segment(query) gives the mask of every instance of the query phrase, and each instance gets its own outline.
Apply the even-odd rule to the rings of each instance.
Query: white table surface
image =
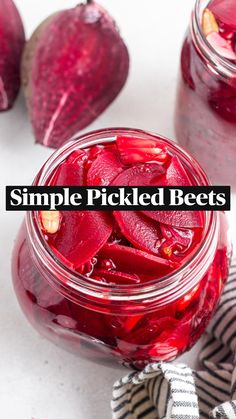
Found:
[[[111,417],[110,404],[112,383],[126,372],[102,367],[80,359],[56,347],[38,335],[26,321],[17,303],[11,283],[10,264],[11,252],[15,236],[23,216],[20,212],[6,213],[4,209],[4,185],[30,184],[37,171],[52,151],[35,144],[26,112],[22,95],[21,94],[13,110],[0,115],[0,177],[1,189],[0,236],[1,240],[0,255],[0,419],[106,419]],[[164,1],[150,0],[146,1],[128,0],[100,0],[101,4],[109,10],[119,25],[130,51],[131,61],[130,75],[126,86],[119,98],[88,129],[94,129],[111,126],[139,127],[157,132],[174,139],[173,122],[173,114],[180,46],[193,4],[193,0]],[[24,19],[27,35],[48,15],[61,8],[74,6],[76,1],[51,0],[49,1],[15,0]],[[197,347],[182,358],[192,364],[196,360]],[[232,232],[236,231],[233,210],[229,214]],[[236,197],[234,197],[234,208],[236,208]]]

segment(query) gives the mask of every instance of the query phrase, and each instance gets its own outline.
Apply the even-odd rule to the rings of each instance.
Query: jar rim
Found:
[[[81,292],[99,298],[108,296],[116,301],[133,300],[139,300],[145,298],[161,297],[174,295],[178,295],[178,290],[182,294],[195,286],[198,282],[198,274],[202,269],[201,262],[205,268],[207,263],[211,264],[217,244],[217,239],[214,242],[215,232],[219,227],[219,221],[218,212],[210,211],[205,211],[205,226],[203,236],[197,249],[184,265],[174,272],[167,275],[160,279],[155,279],[146,283],[130,285],[105,284],[84,276],[65,265],[53,252],[43,236],[37,212],[31,211],[26,214],[26,222],[28,233],[34,253],[46,269],[53,274],[54,285],[60,283],[61,289],[70,289],[74,291]],[[155,138],[165,142],[171,147],[184,159],[191,165],[197,173],[202,185],[210,185],[209,181],[205,173],[196,160],[192,157],[176,143],[158,134],[138,129],[128,128],[108,128],[90,132],[73,139],[54,152],[44,165],[39,173],[36,177],[33,184],[43,186],[54,170],[56,166],[62,162],[69,154],[81,145],[84,147],[98,143],[97,138],[101,137],[101,142],[113,141],[118,133],[131,133],[148,138]]]
[[[202,4],[203,0],[197,0],[192,14],[191,26],[191,30],[196,46],[204,56],[208,59],[210,64],[213,66],[216,71],[227,77],[232,77],[236,76],[236,65],[226,58],[223,57],[208,41],[202,29],[201,21],[202,13],[205,8],[202,11]]]

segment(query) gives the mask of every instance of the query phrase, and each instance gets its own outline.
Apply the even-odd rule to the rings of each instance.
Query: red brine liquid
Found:
[[[56,268],[53,274],[43,266],[34,262],[31,246],[24,226],[17,243],[13,260],[13,275],[16,292],[27,317],[40,332],[67,349],[104,363],[109,361],[111,354],[121,362],[138,368],[151,361],[171,360],[190,348],[204,331],[219,299],[222,288],[227,276],[229,261],[229,247],[224,213],[218,215],[219,228],[214,237],[214,244],[206,261],[195,258],[207,242],[206,235],[207,213],[192,211],[116,211],[44,211],[34,214],[33,221],[37,226],[38,234],[46,252],[53,258]],[[166,140],[155,136],[128,132],[125,136],[122,130],[111,140],[80,148],[79,144],[52,170],[45,183],[52,186],[189,186],[198,184],[194,173],[174,145]],[[101,296],[97,297],[94,292],[85,298],[76,288],[76,283],[68,290],[71,276],[82,278],[82,285],[100,287]],[[148,286],[152,287],[153,295],[144,294],[142,298],[136,298],[137,292]],[[68,281],[64,278],[58,266],[68,271]],[[126,298],[115,296],[114,291],[122,293],[126,289]]]
[[[179,81],[176,109],[176,132],[179,143],[187,149],[200,162],[214,184],[229,184],[236,188],[236,171],[234,162],[236,158],[236,144],[235,140],[236,132],[236,4],[234,0],[212,0],[207,2],[203,0],[197,0],[195,9],[192,16],[191,26],[184,41],[181,56],[181,73]]]
[[[93,211],[66,211],[51,213],[52,217],[60,220],[57,224],[57,231],[50,235],[50,226],[44,226],[44,218],[48,216],[48,211],[40,214],[42,231],[47,242],[51,248],[68,266],[82,274],[103,282],[122,284],[139,283],[154,279],[161,278],[179,268],[193,252],[201,240],[202,231],[204,223],[203,216],[200,212],[188,211],[115,211],[111,212]],[[94,146],[83,150],[74,151],[55,171],[49,181],[50,186],[173,186],[191,186],[191,175],[187,173],[178,157],[172,156],[164,145],[153,140],[145,140],[119,136],[114,144]]]

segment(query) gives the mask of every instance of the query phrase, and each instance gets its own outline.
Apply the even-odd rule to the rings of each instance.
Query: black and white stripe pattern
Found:
[[[198,403],[193,374],[190,368],[181,364],[177,366],[169,363],[155,363],[148,365],[141,373],[133,373],[115,383],[113,390],[112,409],[114,418],[125,419],[131,419],[135,418],[142,419],[166,418],[170,417],[174,419],[178,419],[184,409],[184,419],[199,419],[198,408]]]
[[[205,336],[205,340],[200,355],[200,359],[203,370],[195,372],[183,364],[161,363],[148,364],[142,372],[133,372],[115,383],[113,390],[113,396],[111,404],[114,419],[184,419],[215,418],[236,419],[236,357],[234,360],[236,344],[236,260],[232,265],[227,283],[218,308]]]

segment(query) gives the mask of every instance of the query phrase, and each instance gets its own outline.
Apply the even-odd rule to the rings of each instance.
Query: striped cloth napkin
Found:
[[[113,419],[184,419],[215,418],[236,419],[236,359],[235,355],[236,341],[236,259],[232,264],[228,280],[218,308],[205,336],[200,356],[202,371],[194,371],[184,364],[164,363],[157,363],[149,364],[142,372],[133,372],[115,383],[113,389],[113,396],[111,404]]]

